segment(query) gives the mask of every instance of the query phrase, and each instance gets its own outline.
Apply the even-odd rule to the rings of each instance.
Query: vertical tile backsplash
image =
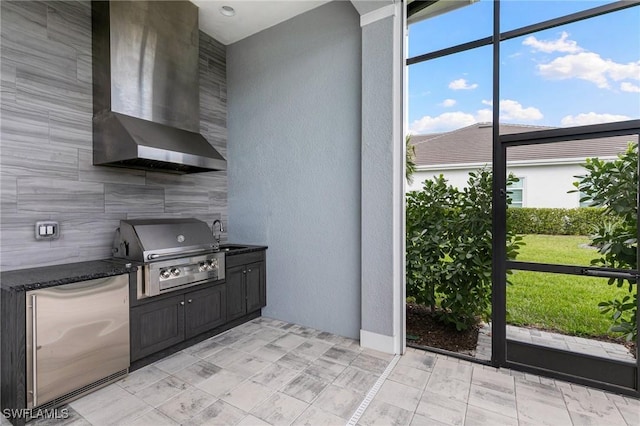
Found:
[[[7,270],[106,258],[110,256],[114,232],[121,218],[195,217],[210,223],[218,217],[227,222],[227,175],[225,171],[188,175],[177,175],[92,166],[91,6],[89,1],[1,1],[1,6],[0,156],[0,222],[0,269]],[[200,31],[200,109],[201,133],[226,157],[227,131],[226,78],[225,46]],[[34,239],[34,225],[36,220],[59,220],[61,236],[58,240],[41,242]]]

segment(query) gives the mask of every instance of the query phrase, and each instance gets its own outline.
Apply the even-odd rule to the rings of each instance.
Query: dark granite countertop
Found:
[[[9,271],[0,272],[0,286],[2,290],[18,292],[50,287],[122,274],[137,270],[140,263],[116,258],[82,262]],[[268,246],[239,244],[224,244],[220,247],[226,256],[230,256],[266,250]]]
[[[225,252],[226,256],[230,256],[234,255],[243,254],[260,251],[268,249],[268,246],[257,245],[237,244],[233,244],[229,243],[227,244],[221,244],[220,247],[221,251]]]
[[[131,272],[136,270],[136,266],[127,267],[127,264],[121,261],[108,260],[102,260],[90,261],[10,271],[4,271],[0,273],[0,285],[2,290],[18,292],[56,286],[75,282],[107,277]]]

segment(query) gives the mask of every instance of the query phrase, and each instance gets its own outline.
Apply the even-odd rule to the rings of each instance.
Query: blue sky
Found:
[[[543,31],[501,43],[501,83],[500,106],[502,122],[533,125],[565,127],[640,118],[640,5],[591,19]],[[482,121],[491,121],[492,95],[492,47],[488,46],[414,65],[409,67],[409,132],[415,134],[448,131]],[[482,0],[467,7],[414,24],[409,26],[409,57],[489,36],[492,32],[492,1]],[[604,1],[507,0],[501,3],[502,32],[609,3]]]

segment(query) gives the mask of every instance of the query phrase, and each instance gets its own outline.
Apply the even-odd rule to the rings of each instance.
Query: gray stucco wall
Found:
[[[358,14],[350,2],[332,2],[227,47],[228,111],[229,241],[267,244],[267,305],[264,315],[356,338],[360,328],[360,277],[361,273],[360,224],[361,66],[361,33]]]
[[[227,173],[223,171],[181,176],[177,175],[92,166],[92,94],[91,7],[88,1],[52,2],[32,1],[1,1],[1,126],[0,137],[1,199],[0,268],[6,270],[99,259],[110,257],[114,233],[121,219],[160,217],[196,217],[210,223],[217,217],[227,222]],[[226,119],[225,46],[200,32],[200,114],[201,133],[226,157]],[[37,220],[55,220],[60,222],[60,239],[53,241],[35,241],[34,227]]]
[[[362,93],[362,227],[362,264],[367,266],[362,269],[362,329],[368,331],[389,336],[393,335],[393,272],[393,157],[393,107],[393,84],[392,79],[394,63],[393,48],[393,17],[388,17],[362,27],[362,54],[363,58]]]

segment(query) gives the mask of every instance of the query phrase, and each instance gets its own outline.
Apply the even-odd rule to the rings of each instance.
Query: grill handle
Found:
[[[185,251],[180,251],[163,254],[152,253],[146,256],[148,260],[154,260],[167,257],[184,256],[184,255],[195,254],[204,252],[208,252],[212,250],[211,248],[203,248],[199,249]]]

